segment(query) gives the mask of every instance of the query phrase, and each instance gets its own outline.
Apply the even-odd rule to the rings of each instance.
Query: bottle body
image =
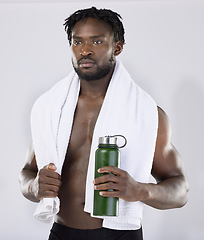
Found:
[[[120,154],[117,145],[113,144],[99,144],[99,148],[96,150],[95,157],[95,178],[96,178],[109,173],[102,174],[98,173],[98,169],[105,166],[114,166],[119,167],[119,160]],[[118,198],[112,197],[104,197],[99,195],[100,190],[94,190],[94,202],[93,215],[98,216],[117,216],[118,214]],[[115,191],[111,189],[107,191]]]

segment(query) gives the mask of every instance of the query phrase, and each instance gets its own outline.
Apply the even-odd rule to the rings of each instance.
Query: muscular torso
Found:
[[[68,148],[65,160],[62,171],[62,185],[60,189],[59,196],[61,202],[60,205],[60,211],[56,218],[56,222],[70,227],[82,229],[89,229],[100,228],[102,225],[102,220],[100,219],[90,217],[88,213],[84,212],[85,193],[86,181],[86,177],[88,165],[93,132],[95,125],[103,100],[102,98],[95,100],[85,97],[80,96],[77,105],[75,112],[74,120],[70,139]]]

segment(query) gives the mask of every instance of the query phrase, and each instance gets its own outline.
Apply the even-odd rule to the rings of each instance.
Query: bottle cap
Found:
[[[115,135],[111,136],[99,137],[99,144],[112,144],[117,145],[118,148],[122,148],[126,146],[127,142],[127,139],[122,135]],[[117,141],[117,137],[119,137],[123,138],[125,142],[124,143],[123,145],[119,146],[118,145]]]
[[[106,136],[104,137],[100,137],[99,140],[99,144],[113,144],[117,145],[117,137],[110,136]]]

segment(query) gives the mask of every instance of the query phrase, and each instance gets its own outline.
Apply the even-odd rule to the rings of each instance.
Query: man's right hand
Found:
[[[43,199],[44,198],[54,198],[58,196],[58,194],[61,184],[61,176],[56,172],[54,171],[57,169],[55,165],[52,163],[50,163],[42,168],[37,174],[37,175],[33,182],[32,187],[32,191],[34,196],[39,200]]]

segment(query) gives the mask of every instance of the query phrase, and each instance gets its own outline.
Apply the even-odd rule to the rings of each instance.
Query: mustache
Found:
[[[88,56],[84,57],[81,57],[77,62],[77,64],[79,64],[84,60],[90,60],[95,63],[96,61],[92,58]]]

